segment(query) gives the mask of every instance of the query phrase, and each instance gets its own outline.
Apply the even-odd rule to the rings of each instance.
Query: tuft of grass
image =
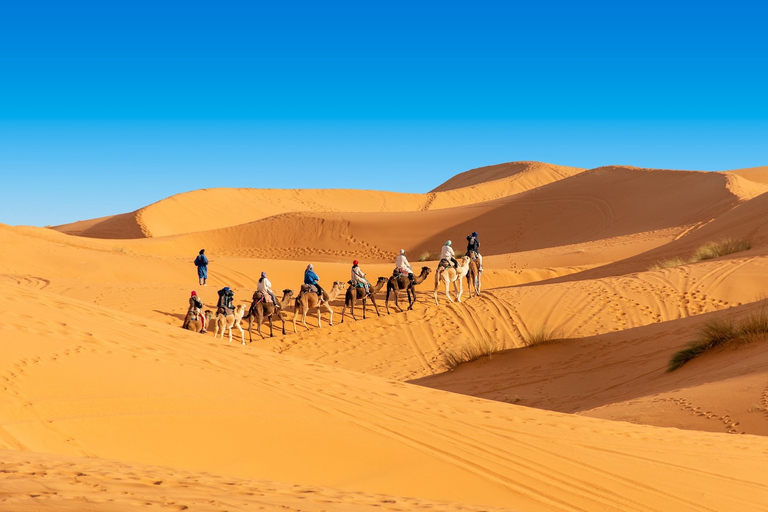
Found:
[[[551,329],[545,324],[530,332],[528,337],[524,339],[525,347],[530,347],[555,343],[564,339],[558,331]]]
[[[126,248],[124,247],[118,246],[116,246],[111,249],[115,252],[122,253],[126,253],[128,252]]]
[[[747,250],[751,248],[751,242],[747,239],[743,239],[735,240],[729,238],[714,242],[709,242],[699,247],[691,258],[686,260],[680,257],[675,257],[668,260],[657,262],[650,266],[647,270],[661,270],[682,265],[689,263],[694,263],[730,254]]]
[[[425,261],[435,261],[440,259],[440,253],[432,252],[429,251],[422,253],[419,257],[418,261],[422,262]]]
[[[686,264],[688,262],[679,257],[675,257],[670,259],[654,263],[648,270],[661,270]]]
[[[456,348],[451,348],[445,351],[444,356],[444,363],[451,371],[461,364],[477,360],[484,356],[491,358],[494,353],[499,351],[496,343],[488,339],[483,339],[479,340],[474,340],[464,344]]]
[[[733,239],[728,238],[715,242],[710,242],[703,245],[697,249],[693,257],[693,261],[701,261],[739,252],[747,250],[751,248],[751,242],[746,239],[733,240]]]
[[[738,322],[720,319],[709,321],[701,327],[695,340],[673,355],[668,365],[667,372],[671,372],[679,368],[689,361],[717,347],[737,341],[746,343],[757,337],[768,334],[768,314],[764,309],[759,312],[751,314]]]

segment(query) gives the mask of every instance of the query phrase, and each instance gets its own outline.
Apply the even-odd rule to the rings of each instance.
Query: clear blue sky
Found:
[[[768,164],[768,3],[735,1],[717,3],[661,1],[625,2],[330,2],[182,1],[46,2],[28,0],[0,6],[0,222],[8,224],[52,225],[131,211],[179,192],[214,187],[303,188],[334,187],[425,192],[458,173],[474,167],[516,160],[537,160],[583,168],[614,164],[713,171]]]

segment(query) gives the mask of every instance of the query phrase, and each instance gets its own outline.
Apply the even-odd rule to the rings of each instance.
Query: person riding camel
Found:
[[[235,308],[233,303],[234,295],[234,291],[227,287],[225,287],[217,292],[219,297],[217,304],[217,315],[222,314],[228,316],[234,314],[234,310]]]
[[[319,298],[319,303],[317,304],[321,304],[325,301],[323,296],[324,292],[319,283],[319,279],[318,275],[314,272],[312,264],[309,264],[306,269],[304,275],[304,284],[308,285],[313,286],[317,289],[317,293]]]
[[[410,263],[405,255],[405,250],[401,249],[399,254],[396,258],[395,265],[396,265],[395,272],[406,273],[408,274],[408,278],[412,283],[414,280],[414,274]]]
[[[365,277],[366,274],[362,272],[362,271],[358,265],[358,260],[354,260],[353,265],[351,269],[351,279],[350,281],[353,287],[362,284],[365,290],[367,296],[370,292],[370,284]]]
[[[445,260],[451,262],[454,268],[458,268],[458,262],[455,258],[455,254],[452,248],[452,244],[451,240],[447,240],[441,250],[441,260]]]
[[[266,272],[263,271],[257,285],[257,291],[262,293],[262,295],[268,294],[271,298],[276,308],[279,308],[280,306],[272,289],[272,285],[267,276]]]
[[[202,330],[199,332],[203,333],[207,332],[206,327],[205,316],[201,314],[204,306],[200,298],[197,296],[196,291],[192,291],[190,296],[189,303],[188,313],[186,317],[188,322],[196,318],[200,318],[202,325]],[[187,329],[187,322],[182,326]]]
[[[479,245],[480,245],[477,232],[474,232],[466,237],[468,242],[466,255],[472,259],[477,261],[478,265],[478,269],[481,273],[483,271],[482,264],[482,257],[479,251]]]

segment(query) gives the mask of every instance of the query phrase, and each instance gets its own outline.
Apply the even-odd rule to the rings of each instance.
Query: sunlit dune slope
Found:
[[[496,186],[500,185],[500,181],[504,180],[516,184],[519,191],[529,190],[585,171],[579,168],[562,166],[540,162],[512,162],[477,168],[458,174],[435,188],[430,192],[443,192],[468,187],[476,187],[492,183]]]
[[[159,237],[220,228],[243,224],[276,215],[293,212],[395,212],[445,208],[475,204],[504,197],[535,188],[582,171],[578,169],[534,162],[519,162],[468,171],[471,179],[462,178],[464,188],[452,187],[453,179],[429,194],[408,194],[376,191],[327,189],[315,190],[280,190],[233,188],[205,189],[176,195],[130,213],[107,218],[56,226],[57,230],[70,234],[102,238],[137,238],[145,236]]]
[[[459,253],[464,249],[466,233],[481,232],[482,252],[487,256],[592,242],[604,239],[674,229],[678,235],[692,225],[706,222],[734,207],[740,200],[727,189],[727,179],[723,174],[622,168],[601,168],[584,172],[537,189],[496,200],[468,206],[413,212],[311,213],[284,214],[233,227],[178,236],[156,246],[183,249],[187,254],[199,247],[230,256],[270,258],[345,260],[355,257],[370,262],[393,261],[399,247],[407,250],[413,259],[427,252],[437,253],[446,240],[452,239]]]
[[[0,447],[54,454],[95,456],[135,463],[171,466],[185,470],[338,488],[342,490],[533,510],[587,509],[592,510],[727,510],[735,505],[744,510],[756,510],[755,503],[768,503],[768,484],[764,479],[768,439],[757,437],[734,438],[595,420],[511,406],[403,384],[257,350],[202,340],[200,336],[105,308],[10,284],[0,289],[9,319],[0,324],[5,349],[0,356]]]

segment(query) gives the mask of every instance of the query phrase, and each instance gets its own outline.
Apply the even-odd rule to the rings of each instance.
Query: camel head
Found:
[[[346,285],[346,283],[341,281],[335,281],[333,282],[332,291],[335,290],[342,291]]]
[[[421,269],[421,274],[424,274],[425,276],[425,277],[432,271],[431,267],[425,266],[424,265]]]
[[[294,294],[293,290],[289,289],[284,289],[283,292],[283,298],[290,297],[292,297]]]

